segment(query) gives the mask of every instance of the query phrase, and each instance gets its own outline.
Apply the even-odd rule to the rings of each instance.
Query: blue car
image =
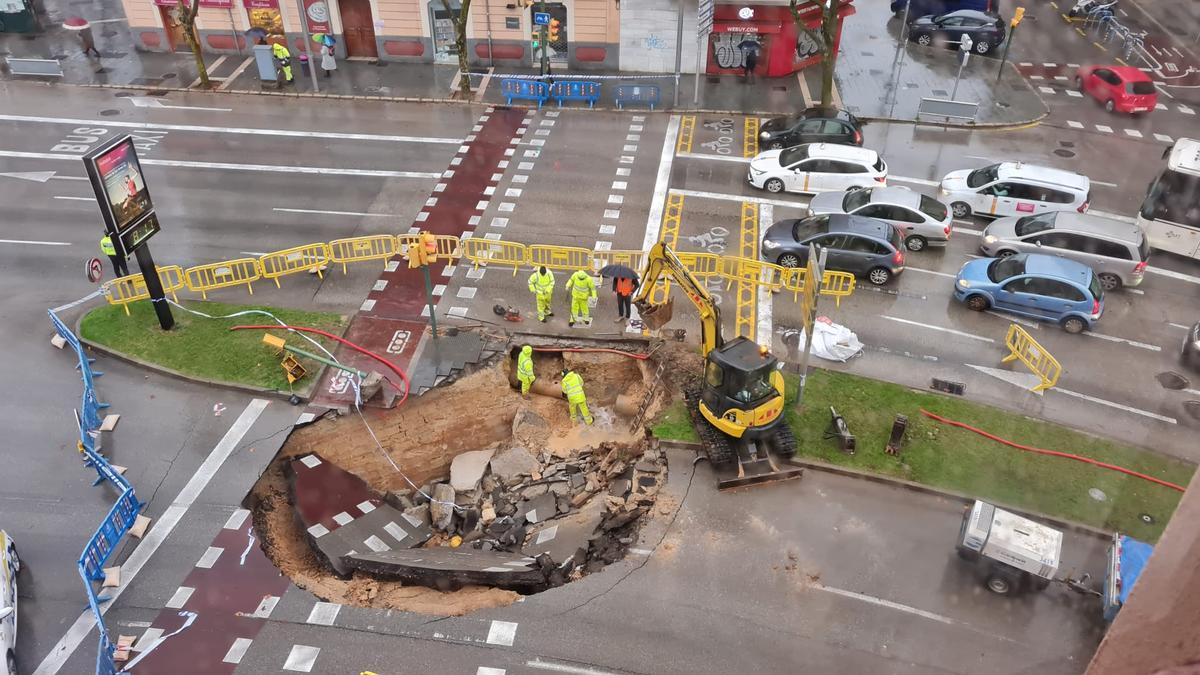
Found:
[[[1003,258],[973,260],[962,266],[955,280],[955,298],[977,312],[991,308],[1040,320],[1057,322],[1069,333],[1075,334],[1091,328],[1103,313],[1103,290],[1097,277],[1088,266],[1069,260],[1041,254],[1018,254]]]

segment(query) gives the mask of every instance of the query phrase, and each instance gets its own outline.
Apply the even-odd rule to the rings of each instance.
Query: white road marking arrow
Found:
[[[55,171],[45,171],[43,172],[26,172],[0,173],[0,176],[44,183],[55,176]]]
[[[1041,382],[1040,378],[1036,375],[1032,373],[1028,373],[1012,371],[970,364],[964,364],[970,368],[1004,381],[1026,390],[1031,390]],[[1038,391],[1037,394],[1042,395],[1042,391]]]
[[[164,103],[159,99],[150,97],[128,97],[128,100],[138,107],[190,110],[222,112],[230,112],[232,109],[222,108],[170,105]]]

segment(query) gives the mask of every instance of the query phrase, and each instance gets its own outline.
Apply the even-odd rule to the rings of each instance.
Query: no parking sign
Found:
[[[85,267],[85,272],[88,280],[93,283],[99,282],[102,277],[103,268],[101,260],[98,258],[93,258],[88,260]]]

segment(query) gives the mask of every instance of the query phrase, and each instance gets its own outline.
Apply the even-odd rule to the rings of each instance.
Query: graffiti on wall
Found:
[[[719,68],[724,69],[742,69],[744,56],[742,51],[738,46],[744,37],[741,33],[719,33],[712,36],[712,48],[714,57]]]
[[[821,52],[821,48],[818,42],[812,37],[806,33],[800,32],[797,38],[795,58],[797,62],[802,61],[814,56],[818,56]]]

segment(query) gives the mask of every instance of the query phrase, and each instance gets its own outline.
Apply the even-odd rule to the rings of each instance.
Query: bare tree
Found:
[[[837,55],[836,51],[841,0],[790,0],[790,7],[794,22],[800,32],[806,35],[814,44],[821,57],[822,73],[821,96],[821,105],[828,106],[832,103],[834,76]],[[806,9],[812,7],[820,12],[820,26],[816,29],[809,28],[805,19]]]
[[[183,0],[178,0],[176,11],[177,18],[184,29],[185,37],[193,54],[200,81],[200,86],[205,89],[209,89],[211,85],[198,38],[195,23],[199,7],[199,0],[191,0],[190,8]]]
[[[469,99],[472,95],[471,82],[469,70],[469,55],[467,49],[466,33],[470,9],[472,0],[461,0],[460,7],[457,12],[450,6],[450,0],[441,0],[442,5],[451,17],[455,31],[455,44],[458,56],[460,75],[459,90],[463,97]]]

